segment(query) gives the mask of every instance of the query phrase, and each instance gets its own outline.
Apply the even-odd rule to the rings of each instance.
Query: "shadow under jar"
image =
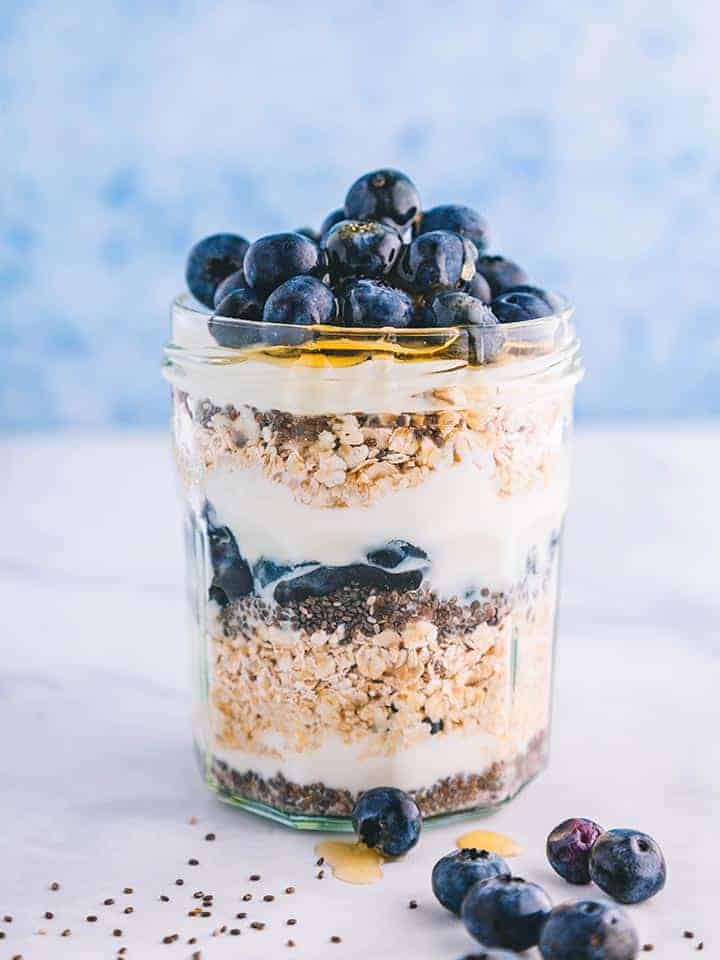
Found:
[[[208,317],[181,298],[173,304],[173,334],[165,352],[165,375],[172,385],[174,445],[186,509],[188,577],[195,658],[194,733],[202,771],[208,785],[227,801],[300,828],[349,829],[352,806],[361,791],[384,784],[412,792],[426,818],[489,810],[510,798],[544,766],[548,748],[560,537],[568,496],[568,449],[574,388],[582,373],[568,305],[549,318],[499,326],[485,343],[473,329],[408,330],[283,327],[228,319],[221,340],[238,346],[221,348],[208,331]]]

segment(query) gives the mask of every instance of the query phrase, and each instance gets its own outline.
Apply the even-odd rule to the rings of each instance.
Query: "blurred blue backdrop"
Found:
[[[206,233],[229,229],[249,235],[319,223],[358,174],[380,165],[401,166],[417,181],[427,206],[448,200],[476,205],[493,225],[494,249],[522,262],[537,282],[563,290],[576,300],[589,374],[578,396],[581,414],[593,418],[699,416],[720,412],[718,260],[720,229],[720,86],[717,72],[718,16],[716,4],[629,0],[517,0],[428,4],[347,0],[341,5],[283,2],[141,2],[4,0],[0,8],[0,299],[0,424],[5,428],[160,425],[167,417],[167,393],[159,373],[160,347],[167,331],[167,303],[180,286],[188,246]]]

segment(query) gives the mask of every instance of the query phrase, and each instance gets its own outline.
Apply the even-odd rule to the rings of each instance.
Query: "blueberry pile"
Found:
[[[216,234],[203,239],[192,248],[186,266],[186,281],[193,296],[214,313],[209,320],[209,330],[220,346],[243,347],[260,338],[264,343],[301,343],[306,335],[302,331],[250,330],[222,320],[239,319],[299,327],[334,325],[356,328],[431,328],[463,325],[485,341],[475,353],[483,363],[495,359],[505,338],[493,329],[499,325],[550,316],[561,304],[553,294],[530,284],[524,270],[506,257],[487,254],[488,226],[475,209],[449,203],[423,211],[416,186],[403,172],[383,168],[363,175],[349,188],[343,207],[329,213],[317,234],[310,228],[264,236],[252,242],[233,234]]]
[[[631,919],[615,904],[591,900],[566,902],[554,907],[547,893],[539,885],[512,875],[505,859],[487,850],[458,849],[436,861],[430,880],[434,894],[444,908],[461,917],[467,931],[482,947],[462,960],[510,960],[517,953],[538,945],[543,960],[635,960],[640,945]],[[663,856],[657,843],[645,833],[623,829],[604,831],[595,821],[575,817],[562,822],[548,836],[547,853],[550,864],[563,878],[574,884],[595,881],[608,895],[623,903],[638,903],[654,895],[664,886],[666,869]],[[353,825],[361,841],[389,858],[401,857],[418,843],[423,819],[413,797],[393,787],[375,787],[360,795],[353,812]]]

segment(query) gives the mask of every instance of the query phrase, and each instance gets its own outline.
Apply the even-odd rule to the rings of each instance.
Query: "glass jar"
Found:
[[[165,351],[165,375],[172,385],[174,443],[186,511],[188,577],[195,662],[194,735],[206,784],[229,802],[298,827],[349,829],[352,806],[361,791],[383,784],[412,792],[426,818],[487,810],[509,799],[545,765],[548,747],[560,539],[568,495],[568,447],[574,387],[581,374],[578,346],[564,300],[551,318],[490,328],[411,330],[284,326],[211,318],[181,297],[172,305],[173,336]]]

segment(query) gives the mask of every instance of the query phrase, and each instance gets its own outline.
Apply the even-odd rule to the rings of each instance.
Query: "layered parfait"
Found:
[[[189,255],[186,274],[190,294],[177,299],[164,370],[173,387],[175,449],[187,510],[189,582],[196,661],[195,735],[205,779],[224,798],[291,823],[345,825],[359,794],[373,786],[396,786],[414,795],[425,817],[492,807],[509,798],[541,768],[547,755],[560,536],[568,497],[568,437],[579,359],[566,301],[532,284],[515,262],[489,253],[485,219],[467,206],[443,205],[423,211],[414,183],[397,170],[378,170],[360,177],[321,228],[247,239],[222,233],[198,242]]]

